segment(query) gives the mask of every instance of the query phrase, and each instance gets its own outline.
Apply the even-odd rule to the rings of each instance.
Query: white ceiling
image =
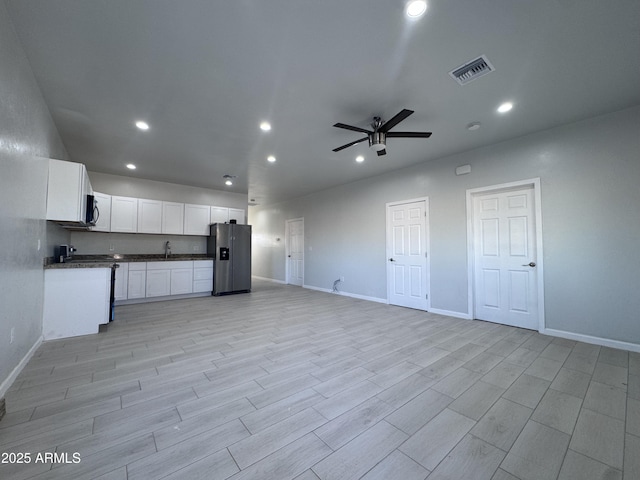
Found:
[[[574,121],[640,104],[640,2],[636,0],[500,0],[482,1],[430,0],[426,16],[411,22],[403,13],[405,0],[6,0],[13,23],[71,159],[86,164],[89,170],[223,190],[223,174],[238,175],[232,191],[246,193],[260,205],[282,200]],[[387,156],[378,157],[363,143],[334,154],[331,149],[359,138],[361,134],[331,127],[337,122],[368,128],[374,114],[388,119],[404,107],[416,111],[395,130],[433,131],[431,139],[387,139]],[[448,71],[484,54],[497,70],[462,87],[449,77]],[[516,107],[506,115],[496,114],[496,106],[509,99]],[[132,124],[142,118],[152,126],[148,132],[140,132]],[[257,128],[261,120],[269,120],[274,128],[267,134]],[[481,121],[481,129],[468,132],[467,123]],[[139,167],[134,173],[124,168],[130,161]],[[364,164],[354,162],[356,154],[366,155]],[[279,159],[273,165],[265,160],[271,153]]]

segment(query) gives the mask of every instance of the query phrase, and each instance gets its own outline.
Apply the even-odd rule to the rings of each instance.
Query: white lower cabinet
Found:
[[[118,267],[115,271],[114,300],[126,300],[128,297],[128,287],[129,267],[129,263],[118,263]]]
[[[197,260],[193,262],[194,266],[193,271],[193,293],[211,292],[213,289],[213,260]]]
[[[193,271],[193,261],[162,261],[158,262],[147,262],[147,287],[146,297],[152,297],[185,294],[192,293],[193,289],[192,281]]]
[[[115,300],[130,300],[200,293],[211,292],[213,287],[213,260],[177,260],[172,261],[138,262],[120,263],[120,268],[116,269]]]
[[[171,292],[170,287],[171,271],[166,268],[158,269],[150,268],[153,264],[148,262],[147,266],[146,287],[146,297],[168,296]]]
[[[70,268],[68,269],[46,269],[44,273],[43,335],[44,340],[49,340],[98,333],[99,325],[109,323],[109,312],[111,268]],[[74,295],[75,301],[70,300],[70,293]]]
[[[144,262],[129,263],[128,274],[127,297],[129,299],[146,298],[146,263]]]
[[[193,284],[192,280],[193,272],[193,268],[177,268],[171,270],[171,283],[170,294],[172,295],[193,293]]]

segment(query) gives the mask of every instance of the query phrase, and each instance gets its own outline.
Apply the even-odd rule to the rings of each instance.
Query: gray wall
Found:
[[[229,192],[121,176],[93,172],[89,172],[90,181],[94,190],[106,194],[159,200],[237,208],[247,211],[248,203],[246,194]],[[164,254],[164,243],[170,240],[172,253],[195,254],[206,253],[206,236],[188,236],[114,233],[98,232],[71,232],[71,242],[77,250],[77,254]]]
[[[5,2],[0,0],[0,243],[2,247],[0,255],[0,398],[5,393],[11,373],[38,340],[42,332],[43,284],[43,257],[48,256],[49,238],[68,240],[68,234],[53,226],[48,227],[45,218],[48,163],[44,157],[67,159],[67,154],[44,102],[26,57],[18,41],[7,13]],[[15,343],[10,343],[11,328],[15,329]],[[38,251],[38,240],[42,247]]]
[[[250,207],[249,221],[254,225],[253,274],[281,281],[285,279],[285,220],[300,217],[305,219],[305,285],[329,290],[336,278],[346,277],[340,289],[351,294],[386,299],[385,203],[428,195],[430,202],[431,285],[432,308],[468,315],[466,212],[466,189],[486,186],[537,177],[541,178],[546,328],[640,345],[640,294],[640,256],[637,249],[640,230],[640,106],[626,110],[456,155],[318,193],[277,205]],[[455,166],[471,164],[472,174],[456,177]]]

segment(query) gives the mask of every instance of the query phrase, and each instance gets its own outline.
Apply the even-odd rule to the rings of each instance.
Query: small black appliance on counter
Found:
[[[54,261],[57,263],[64,263],[70,261],[73,257],[73,253],[77,250],[71,245],[59,245],[54,248]]]

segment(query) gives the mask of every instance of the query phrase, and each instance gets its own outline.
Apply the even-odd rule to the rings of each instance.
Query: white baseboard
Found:
[[[636,352],[640,352],[640,344],[620,341],[597,337],[571,332],[553,329],[545,329],[539,332],[546,335],[547,335],[593,344],[613,348]]]
[[[466,313],[451,311],[440,309],[429,308],[431,309],[427,310],[431,313],[439,314],[440,315],[453,317],[467,320],[471,320],[472,316]]]
[[[23,358],[4,381],[0,385],[0,398],[4,397],[4,396],[18,376],[32,357],[43,341],[43,336],[41,335]]]
[[[114,303],[115,306],[128,305],[144,303],[148,303],[190,298],[194,298],[211,296],[211,291],[201,292],[185,294],[181,294],[165,296],[151,297],[147,297],[131,299],[121,300],[116,300]]]
[[[284,281],[271,278],[264,277],[258,276],[253,275],[252,278],[259,280],[267,281],[280,284],[286,284],[286,282]]]
[[[380,303],[384,303],[384,304],[388,303],[386,299],[381,298],[377,297],[366,296],[352,293],[339,291],[340,292],[334,292],[333,290],[314,286],[310,285],[303,285],[303,288],[311,289],[312,290],[335,294],[348,297],[353,298]]]

